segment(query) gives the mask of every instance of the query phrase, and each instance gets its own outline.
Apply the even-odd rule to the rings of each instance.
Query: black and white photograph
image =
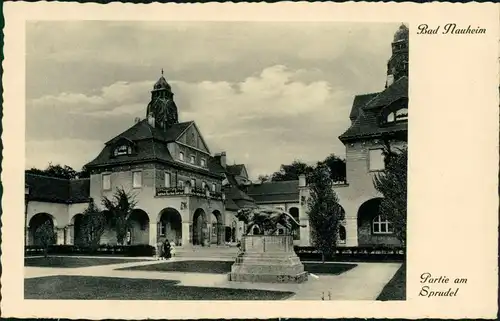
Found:
[[[384,319],[489,319],[498,315],[498,219],[499,72],[500,6],[495,4],[319,2],[239,3],[131,3],[7,2],[4,7],[2,78],[1,251],[2,260],[1,315],[10,318],[165,320],[232,319],[334,319],[339,318]]]
[[[26,26],[26,76],[25,265],[24,299],[127,300],[406,300],[405,251],[406,247],[409,32],[408,23],[276,22],[201,22],[29,21]]]

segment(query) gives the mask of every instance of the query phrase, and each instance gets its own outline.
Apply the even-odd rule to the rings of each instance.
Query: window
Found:
[[[396,111],[396,112],[395,118],[397,122],[398,121],[408,120],[408,110],[407,108],[403,108]]]
[[[371,149],[373,150],[369,150],[369,170],[372,171],[377,171],[384,170],[385,166],[384,163],[384,159],[383,150],[381,149]]]
[[[206,160],[205,159],[201,159],[200,163],[202,167],[206,167]]]
[[[203,181],[202,184],[202,189],[205,190],[206,188],[206,182]]]
[[[132,152],[132,148],[130,146],[124,145],[122,145],[115,148],[114,152],[114,156],[117,156],[131,154]]]
[[[184,186],[184,181],[180,180],[178,182],[178,187],[183,188]]]
[[[191,155],[190,158],[190,162],[191,164],[195,164],[196,159],[194,155]]]
[[[179,155],[179,160],[184,161],[184,153],[180,152]]]
[[[138,171],[134,171],[133,174],[133,188],[138,188],[142,187],[142,172]]]
[[[159,232],[160,236],[165,236],[166,234],[167,226],[167,222],[165,221],[160,221],[159,228]]]
[[[393,122],[395,121],[395,117],[394,113],[391,112],[387,117],[387,121],[388,123]]]
[[[111,190],[111,175],[109,174],[103,174],[102,177],[102,189],[105,190]]]
[[[190,182],[192,188],[195,188],[196,186],[196,180],[195,179],[191,179]]]
[[[164,181],[164,186],[168,188],[169,187],[171,187],[171,174],[169,172],[165,172],[164,178],[165,182]]]
[[[393,234],[392,223],[390,222],[385,218],[380,215],[379,215],[374,218],[372,227],[373,233],[374,234]]]
[[[214,183],[212,183],[212,192],[215,192],[216,190],[216,184]]]

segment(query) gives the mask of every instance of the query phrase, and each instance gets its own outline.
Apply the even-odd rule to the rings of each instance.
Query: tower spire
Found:
[[[163,68],[162,67],[161,70],[161,74],[163,78],[164,72]]]

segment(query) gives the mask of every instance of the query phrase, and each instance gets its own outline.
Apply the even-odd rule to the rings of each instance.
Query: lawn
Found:
[[[46,258],[43,257],[27,258],[24,259],[24,265],[30,267],[43,267],[66,268],[86,267],[93,266],[115,264],[135,262],[142,262],[138,259],[130,259],[108,258],[105,257],[101,258],[90,258],[59,256],[50,256]]]
[[[377,300],[385,301],[392,300],[406,300],[406,264],[402,264],[391,280],[386,284],[382,291],[377,298]]]
[[[179,281],[103,277],[81,276],[50,276],[46,277],[24,279],[24,299],[33,299],[62,300],[66,299],[79,300],[277,300],[286,299],[295,294],[290,292],[221,288],[185,286],[175,286]]]
[[[190,260],[188,261],[178,261],[147,265],[124,268],[119,270],[137,270],[144,271],[167,272],[181,272],[204,273],[225,274],[230,272],[233,262],[229,261],[202,261]],[[345,272],[355,267],[357,264],[329,263],[303,263],[306,271],[316,274],[332,274],[337,275]]]

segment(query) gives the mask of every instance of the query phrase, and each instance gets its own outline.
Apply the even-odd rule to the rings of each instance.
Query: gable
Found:
[[[204,140],[199,130],[196,125],[197,124],[192,123],[189,127],[186,128],[176,141],[183,144],[197,149],[209,154],[210,153],[209,149]]]

